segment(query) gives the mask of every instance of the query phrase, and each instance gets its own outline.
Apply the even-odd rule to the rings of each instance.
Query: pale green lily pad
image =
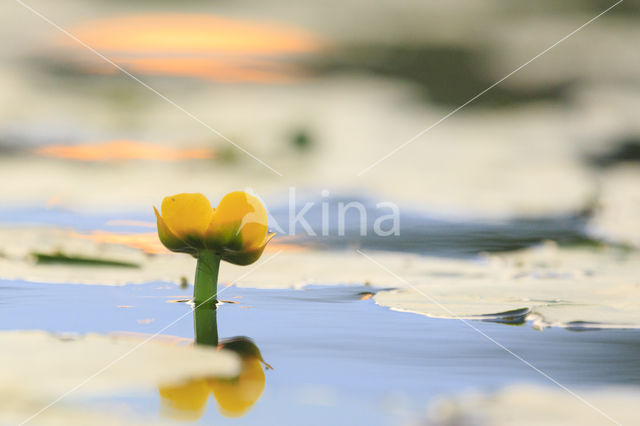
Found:
[[[172,345],[160,337],[147,341],[147,337],[132,337],[89,334],[82,336],[58,336],[40,331],[9,331],[0,333],[0,344],[4,349],[0,354],[0,424],[19,424],[67,392],[67,396],[37,415],[29,424],[60,425],[113,424],[144,424],[144,419],[118,409],[104,413],[99,410],[89,410],[74,402],[77,398],[109,395],[120,392],[153,391],[159,386],[178,384],[197,377],[232,378],[238,374],[240,366],[239,360],[232,352],[218,351],[214,348]]]
[[[604,172],[600,179],[600,194],[597,211],[590,223],[590,229],[595,235],[630,245],[634,247],[640,247],[640,201],[640,169],[636,166],[629,165],[627,166],[619,166]]]
[[[233,377],[239,373],[239,360],[231,353],[205,347],[171,345],[158,339],[148,341],[144,338],[90,334],[78,337],[62,337],[39,331],[0,332],[0,343],[4,349],[0,355],[0,393],[28,395],[32,398],[43,398],[56,397],[82,383],[80,387],[74,391],[75,395],[93,395],[128,390],[143,390],[154,389],[160,385],[177,384],[194,377]]]
[[[30,418],[28,425],[53,426],[84,426],[89,425],[112,426],[139,426],[148,425],[151,420],[129,409],[123,407],[107,410],[85,408],[62,401],[49,407],[44,411],[40,411],[48,403],[41,401],[22,400],[21,396],[3,395],[0,404],[0,423],[8,425],[17,425]],[[161,419],[153,419],[153,424],[165,425],[172,424]]]
[[[246,267],[224,264],[219,277],[220,292],[228,284],[258,288],[299,288],[309,284],[369,284],[380,287],[398,287],[394,290],[378,292],[375,297],[376,303],[397,310],[413,312],[434,317],[490,320],[514,323],[519,320],[502,312],[523,309],[528,311],[521,319],[533,320],[536,327],[557,326],[573,328],[640,327],[640,253],[607,247],[597,248],[560,248],[550,243],[539,247],[507,254],[489,255],[468,259],[449,259],[398,253],[368,252],[378,265],[356,251],[291,251],[273,246],[253,265]],[[0,278],[29,280],[42,282],[114,285],[154,281],[191,282],[195,269],[195,259],[188,255],[176,254],[147,255],[136,249],[112,244],[101,244],[88,240],[75,241],[64,231],[41,228],[0,229],[4,237],[0,241],[22,240],[21,244],[7,247],[7,256],[0,259]],[[141,267],[135,268],[39,265],[28,259],[27,253],[38,240],[48,247],[61,247],[70,252],[77,250],[110,259],[135,260]]]
[[[196,260],[189,255],[173,253],[149,255],[139,250],[122,245],[97,243],[88,239],[79,238],[77,233],[53,228],[0,228],[0,250],[5,250],[6,256],[0,258],[0,279],[20,279],[40,282],[118,285],[162,280],[179,284],[184,279],[191,284],[195,271]],[[224,263],[220,270],[219,283],[260,288],[282,288],[299,287],[309,284],[356,284],[369,283],[383,285],[389,281],[389,275],[361,255],[354,251],[337,252],[333,251],[308,251],[280,249],[277,245],[268,245],[267,250],[256,263],[245,267]],[[417,279],[423,276],[455,273],[456,277],[483,272],[484,268],[471,262],[450,259],[430,258],[414,255],[390,253],[376,253],[376,258],[390,268],[401,271],[407,279]],[[101,267],[77,265],[36,264],[29,254],[39,246],[40,250],[61,251],[70,255],[79,255],[112,261],[136,262],[138,268]]]
[[[533,320],[536,328],[555,326],[574,328],[640,328],[640,258],[637,253],[625,253],[611,249],[590,251],[586,250],[561,249],[552,244],[511,254],[488,256],[483,272],[473,277],[436,277],[399,283],[400,289],[380,292],[374,297],[377,303],[395,310],[413,312],[432,317],[472,319],[490,319],[483,316],[519,309],[527,309],[526,319]]]
[[[120,244],[101,243],[84,237],[75,231],[49,227],[18,227],[14,228],[2,227],[0,231],[0,249],[4,255],[0,260],[0,279],[21,279],[42,282],[117,285],[161,280],[179,283],[183,277],[191,277],[195,269],[195,259],[186,255],[154,255],[148,254],[139,249]],[[33,255],[34,252],[51,254],[62,253],[65,257],[90,259],[94,262],[57,263],[53,262],[39,263]],[[135,264],[134,268],[123,265]]]
[[[572,389],[587,402],[584,402],[568,392],[559,388],[518,385],[508,387],[496,392],[482,392],[468,393],[450,397],[441,397],[430,405],[427,416],[427,424],[442,425],[508,426],[516,424],[524,426],[543,425],[579,425],[586,426],[612,424],[636,424],[640,414],[640,389],[631,387],[609,387],[586,391]]]

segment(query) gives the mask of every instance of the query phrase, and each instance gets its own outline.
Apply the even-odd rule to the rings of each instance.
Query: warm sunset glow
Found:
[[[156,232],[142,233],[115,233],[97,230],[87,234],[72,232],[71,236],[77,238],[91,240],[100,244],[118,244],[138,249],[150,254],[171,253],[161,243]],[[296,252],[306,250],[298,245],[281,242],[279,238],[276,238],[267,246],[266,251],[284,250],[290,252]]]
[[[321,47],[320,42],[309,33],[277,23],[238,20],[211,15],[161,14],[118,17],[84,22],[71,29],[71,33],[88,45],[104,54],[131,72],[156,75],[189,76],[223,82],[237,82],[241,81],[265,83],[284,82],[299,77],[299,72],[282,61],[291,55],[318,51]],[[120,72],[111,65],[104,62],[88,62],[84,55],[78,64],[89,72],[106,74]],[[69,49],[72,54],[85,54],[80,45],[68,38],[59,38],[59,45]]]
[[[132,160],[138,159],[164,161],[175,161],[191,159],[205,159],[214,157],[214,151],[209,148],[179,148],[135,141],[119,140],[99,143],[72,145],[50,145],[39,148],[34,152],[38,155],[84,161],[99,161]]]
[[[279,24],[270,24],[253,21],[244,21],[210,15],[166,14],[162,15],[148,15],[128,16],[89,21],[72,28],[71,32],[77,37],[96,49],[104,51],[115,51],[135,53],[222,53],[263,54],[307,52],[316,49],[318,44],[308,33]],[[74,44],[71,40],[65,39],[67,43]]]
[[[156,232],[145,233],[123,234],[114,233],[103,231],[94,231],[90,234],[72,233],[75,238],[88,239],[101,244],[116,244],[128,246],[141,250],[147,253],[169,253],[169,251],[163,246],[159,240]]]

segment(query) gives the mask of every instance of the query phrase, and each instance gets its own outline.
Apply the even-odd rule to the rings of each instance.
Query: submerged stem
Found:
[[[202,304],[215,306],[217,302],[217,284],[219,267],[221,258],[213,250],[201,250],[198,255],[194,287],[194,302],[196,307]]]
[[[215,304],[204,303],[206,304],[196,305],[194,312],[194,322],[195,342],[197,345],[218,346],[218,336],[216,312],[216,308]]]

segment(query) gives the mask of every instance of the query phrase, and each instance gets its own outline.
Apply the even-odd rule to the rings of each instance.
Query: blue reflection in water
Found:
[[[201,422],[249,424],[348,424],[350,418],[369,424],[393,424],[410,414],[421,413],[429,399],[438,394],[478,388],[491,388],[512,383],[529,382],[551,385],[546,379],[459,321],[428,318],[378,307],[372,300],[360,300],[362,294],[377,290],[367,286],[313,286],[300,290],[263,290],[232,287],[221,289],[220,299],[238,302],[223,304],[217,311],[220,338],[242,335],[249,336],[257,343],[265,359],[276,370],[266,372],[266,388],[262,397],[245,417],[234,419],[223,418],[210,405]],[[103,333],[118,331],[155,333],[191,309],[188,304],[167,302],[189,297],[191,290],[161,282],[121,287],[41,284],[21,281],[0,281],[0,329],[41,329],[54,332]],[[519,327],[492,323],[474,322],[477,327],[563,384],[570,386],[605,384],[640,384],[640,360],[637,355],[640,344],[640,333],[630,330],[610,330],[581,332],[553,329],[537,332],[527,325]],[[88,404],[123,403],[132,405],[143,414],[156,416],[159,411],[158,394],[123,395],[82,401]],[[193,338],[193,324],[190,314],[162,333]]]

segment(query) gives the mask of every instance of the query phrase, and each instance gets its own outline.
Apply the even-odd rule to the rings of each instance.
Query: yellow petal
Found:
[[[267,213],[261,202],[256,198],[242,191],[237,191],[228,194],[223,198],[215,210],[211,224],[207,232],[207,240],[212,248],[224,247],[233,250],[246,250],[258,248],[263,244],[267,231]]]
[[[195,251],[171,232],[171,231],[167,226],[157,209],[153,207],[157,220],[157,225],[158,235],[160,240],[165,247],[172,251],[190,253]]]
[[[230,417],[239,417],[246,413],[257,401],[263,393],[265,385],[265,376],[261,362],[257,359],[247,359],[242,361],[242,370],[238,378],[233,380],[229,380],[213,379],[209,381],[209,385],[218,404],[220,413],[225,416]]]
[[[260,246],[246,250],[224,250],[221,254],[222,259],[230,263],[243,266],[251,264],[258,260],[262,254],[267,244],[276,233],[272,233],[267,235]]]
[[[178,420],[197,420],[204,414],[205,406],[209,396],[210,390],[206,380],[201,379],[197,380],[193,380],[181,385],[160,387],[159,390],[162,400],[162,405],[164,413],[169,417]]]
[[[213,209],[208,200],[204,195],[197,193],[184,193],[163,198],[161,209],[162,217],[166,225],[173,234],[180,239],[193,247],[200,248],[204,248],[204,236],[213,216]]]

